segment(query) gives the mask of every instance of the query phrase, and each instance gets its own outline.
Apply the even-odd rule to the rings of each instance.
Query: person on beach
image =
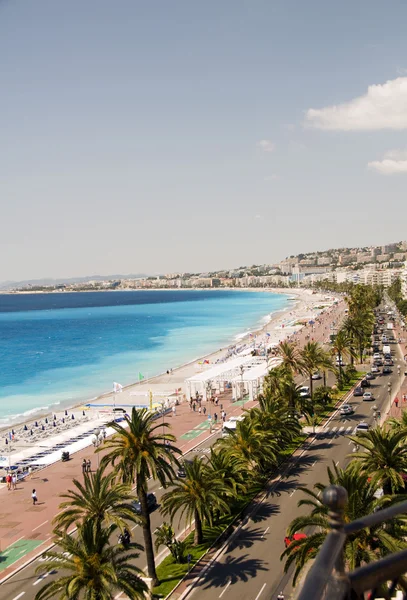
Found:
[[[37,494],[35,489],[33,489],[32,492],[31,496],[33,501],[33,505],[36,505],[37,501],[38,501]]]
[[[17,476],[18,475],[14,474],[12,476],[12,489],[15,490],[16,490],[17,482]]]
[[[86,469],[87,473],[90,473],[91,471],[91,461],[92,460],[88,459],[86,465]]]
[[[86,473],[87,463],[86,459],[84,458],[82,462],[82,473],[84,474]]]

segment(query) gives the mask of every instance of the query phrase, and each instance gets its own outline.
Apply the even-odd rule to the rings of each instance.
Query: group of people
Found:
[[[14,472],[13,474],[8,473],[6,477],[7,489],[10,490],[16,490],[17,488],[17,476]]]
[[[82,472],[83,474],[92,472],[91,471],[91,461],[90,459],[86,459],[84,458],[82,462]]]

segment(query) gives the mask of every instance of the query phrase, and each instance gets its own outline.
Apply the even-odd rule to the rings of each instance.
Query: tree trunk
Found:
[[[324,369],[323,374],[323,384],[325,388],[326,386],[326,372]]]
[[[154,587],[158,585],[159,581],[156,574],[154,552],[151,531],[150,515],[149,514],[147,502],[147,493],[142,487],[137,490],[141,506],[142,518],[142,525],[145,551],[146,555],[148,576],[152,579],[152,586]]]
[[[199,514],[197,510],[194,511],[195,524],[194,541],[194,545],[198,545],[202,543],[203,541],[202,523]]]
[[[310,374],[309,376],[309,380],[310,386],[309,384],[310,390],[310,395],[311,401],[312,403],[313,395],[313,383],[312,374]]]

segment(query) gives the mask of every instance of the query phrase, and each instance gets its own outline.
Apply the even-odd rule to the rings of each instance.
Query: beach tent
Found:
[[[231,381],[232,385],[232,396],[235,398],[242,398],[245,390],[247,390],[249,396],[249,400],[254,400],[262,390],[264,381],[264,379],[270,370],[281,364],[281,358],[273,358],[267,362],[265,361],[248,369],[243,371],[239,376],[235,376]]]

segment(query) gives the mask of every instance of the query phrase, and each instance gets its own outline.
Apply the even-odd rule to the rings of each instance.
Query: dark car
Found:
[[[374,361],[374,365],[379,367],[382,366],[383,366],[383,361],[381,359],[377,359]]]
[[[154,493],[150,492],[151,493],[147,493],[147,503],[148,511],[151,512],[157,505],[157,501],[156,497]],[[133,507],[136,514],[142,514],[141,504],[139,500],[133,503]]]
[[[383,375],[387,375],[392,373],[392,369],[388,366],[384,366],[382,372]]]
[[[385,359],[384,364],[384,366],[393,366],[394,364],[392,359]]]
[[[185,478],[186,476],[186,472],[185,463],[187,463],[191,464],[191,461],[181,461],[180,464],[179,468],[177,472],[177,476],[180,478]]]
[[[359,386],[354,389],[353,396],[357,397],[358,396],[363,396],[363,390],[361,386]]]
[[[363,388],[370,387],[370,383],[367,379],[363,379],[360,384],[361,387]]]

